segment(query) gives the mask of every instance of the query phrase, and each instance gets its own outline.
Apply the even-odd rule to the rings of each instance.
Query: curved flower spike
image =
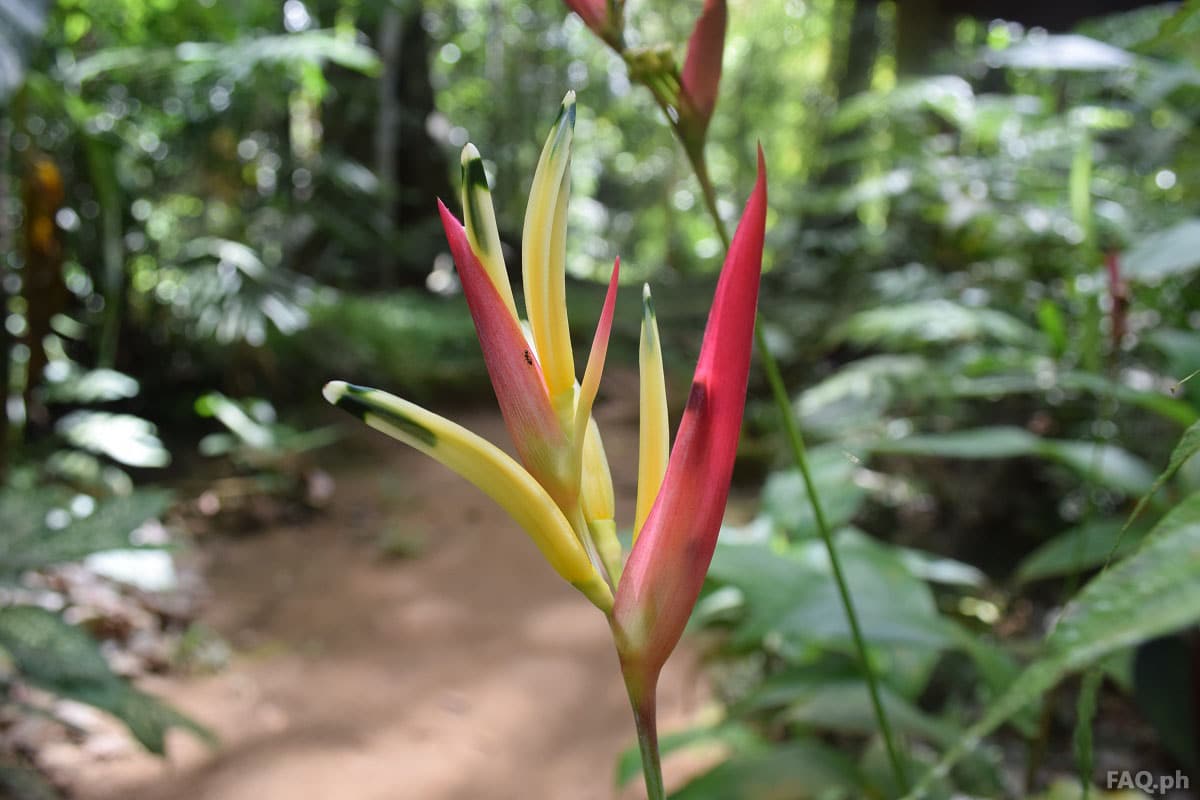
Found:
[[[704,8],[698,18],[689,42],[681,79],[681,119],[686,129],[693,126],[695,130],[688,133],[702,139],[715,108],[722,68],[722,60],[727,23],[727,9],[725,0],[705,0]]]
[[[544,146],[534,176],[522,234],[522,267],[526,308],[537,352],[542,364],[551,403],[565,429],[573,419],[575,373],[567,317],[565,291],[565,241],[570,184],[571,149],[575,119],[575,93],[571,91],[565,95],[558,117]]]
[[[635,544],[660,489],[667,466],[669,455],[669,420],[661,345],[649,284],[643,286],[643,320],[641,330],[639,361],[639,448],[638,481],[633,538]]]
[[[766,187],[765,165],[760,147],[758,158],[758,179],[732,243],[716,289],[689,398],[660,490],[629,558],[617,590],[613,616],[618,647],[634,704],[652,708],[654,689],[659,671],[679,640],[701,588],[713,554],[726,503],[745,403],[765,229]]]
[[[596,606],[607,613],[613,601],[608,585],[598,573],[559,507],[536,480],[509,456],[487,441],[456,424],[421,407],[379,390],[333,381],[324,386],[323,393],[327,401],[359,417],[368,425],[434,458],[480,488],[504,509],[529,535],[551,565],[563,578],[574,585]]]
[[[538,357],[529,347],[516,317],[510,313],[501,294],[471,248],[466,230],[439,200],[438,205],[445,231],[477,332],[487,369],[510,435],[525,467],[550,493],[563,509],[569,509],[577,503],[579,483],[566,433],[551,405]]]

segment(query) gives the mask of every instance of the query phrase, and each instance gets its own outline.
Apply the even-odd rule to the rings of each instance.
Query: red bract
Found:
[[[727,10],[725,0],[707,0],[690,38],[681,78],[681,111],[685,117],[693,118],[699,134],[703,135],[713,114],[717,99],[722,67],[722,60],[727,23]]]
[[[606,0],[564,0],[565,4],[582,19],[589,28],[603,37],[607,24],[607,7]]]
[[[575,501],[578,481],[572,481],[572,465],[566,436],[551,406],[542,369],[516,318],[509,310],[497,289],[471,248],[464,227],[439,200],[438,205],[444,228],[476,329],[487,369],[506,425],[524,465],[562,506],[570,507]]]
[[[765,164],[760,147],[758,158],[758,178],[733,240],[716,289],[688,402],[658,495],[635,544],[618,587],[614,607],[614,624],[631,694],[642,694],[641,701],[650,702],[659,670],[677,644],[700,591],[714,551],[726,503],[744,410],[763,250],[767,198]]]

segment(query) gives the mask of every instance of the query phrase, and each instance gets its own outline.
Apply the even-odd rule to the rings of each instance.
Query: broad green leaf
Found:
[[[198,398],[195,404],[195,410],[200,416],[215,417],[245,444],[253,448],[267,448],[276,443],[270,427],[260,423],[244,410],[242,406],[219,392],[210,392]]]
[[[1054,71],[1111,71],[1129,68],[1135,64],[1135,57],[1128,52],[1088,37],[1076,34],[1046,35],[1037,39],[1030,38],[1000,52],[988,51],[986,58],[989,64],[1013,68]]]
[[[80,84],[115,73],[137,70],[155,70],[178,69],[194,81],[214,73],[242,79],[256,69],[274,64],[301,65],[327,62],[369,75],[375,74],[380,66],[377,54],[369,47],[332,31],[313,30],[282,35],[249,38],[229,44],[200,42],[189,42],[170,48],[116,47],[102,50],[64,69],[66,79]]]
[[[1083,391],[1101,397],[1111,397],[1123,403],[1141,408],[1183,425],[1190,425],[1200,416],[1190,404],[1160,392],[1138,390],[1093,373],[1070,371],[1056,371],[1051,368],[1043,369],[1039,366],[1035,371],[977,376],[955,375],[948,381],[947,392],[958,397],[997,397],[1014,394],[1042,394],[1053,391]]]
[[[735,756],[687,784],[684,788],[670,795],[671,800],[771,800],[778,798],[801,800],[820,797],[830,792],[839,791],[853,795],[861,783],[861,776],[853,763],[839,751],[826,745],[807,741],[794,741],[762,751]]]
[[[1153,474],[1144,462],[1115,445],[1086,442],[1043,439],[1021,428],[1000,426],[939,434],[917,434],[899,440],[878,442],[871,446],[875,453],[931,456],[968,459],[987,459],[1035,456],[1062,463],[1087,479],[1135,495],[1141,495],[1153,485]]]
[[[993,309],[964,306],[947,300],[938,299],[865,310],[854,315],[834,332],[834,342],[846,342],[863,347],[882,347],[892,349],[905,349],[940,346],[980,341],[991,341],[1007,344],[1031,345],[1039,341],[1038,333],[1013,316]]]
[[[1200,767],[1200,731],[1194,711],[1200,699],[1194,678],[1200,656],[1194,643],[1185,636],[1167,636],[1144,643],[1137,649],[1133,669],[1133,694],[1139,710],[1153,726],[1161,743],[1183,764],[1196,768]]]
[[[796,651],[816,645],[849,650],[852,638],[830,569],[823,541],[804,540],[782,555],[761,544],[719,544],[709,574],[714,583],[735,586],[744,596],[745,614],[733,630],[732,645],[736,648],[759,647],[764,638],[771,637],[785,650]],[[953,645],[956,637],[948,622],[939,616],[929,586],[914,576],[895,553],[858,532],[846,530],[835,537],[864,634],[871,643],[936,651]]]
[[[749,728],[738,723],[727,722],[716,726],[691,728],[661,735],[659,741],[660,752],[662,756],[692,747],[716,745],[728,749],[734,753],[751,751],[766,746],[761,737]],[[635,745],[621,752],[618,759],[614,784],[619,788],[643,774],[639,747]]]
[[[777,682],[773,687],[776,698],[785,698],[786,709],[772,718],[819,731],[873,735],[878,732],[878,723],[866,684],[860,679],[830,679],[827,675],[795,675],[785,687]],[[926,714],[885,685],[880,690],[880,696],[888,719],[897,732],[925,739],[944,747],[950,746],[959,734],[955,727]]]
[[[24,82],[25,68],[32,50],[40,40],[46,25],[49,7],[47,0],[0,0],[0,106],[6,104],[10,96]]]
[[[882,442],[875,446],[875,452],[891,454],[931,456],[947,458],[976,459],[1008,458],[1032,455],[1038,453],[1040,438],[1023,429],[1012,427],[991,427],[939,434],[916,434],[898,440]]]
[[[1153,483],[1139,499],[1118,535],[1117,542],[1113,544],[1114,550],[1121,545],[1124,534],[1132,526],[1155,495],[1179,470],[1188,461],[1200,450],[1200,422],[1196,422],[1185,432],[1173,450],[1166,469],[1155,479]]]
[[[98,369],[83,371],[75,369],[55,381],[48,377],[46,388],[46,398],[48,402],[88,404],[106,402],[136,397],[139,391],[139,385],[137,380],[123,373],[108,369]]]
[[[71,513],[60,495],[46,491],[28,493],[11,490],[0,491],[0,575],[14,575],[24,571],[81,559],[96,552],[134,547],[129,534],[147,521],[161,515],[170,505],[171,493],[161,490],[140,490],[127,497],[111,498],[98,502],[88,515],[80,517]],[[48,520],[61,519],[61,525],[49,525]]]
[[[810,470],[829,527],[836,529],[847,524],[858,510],[866,495],[866,490],[855,482],[855,475],[861,469],[838,447],[819,447],[810,452]],[[816,537],[819,533],[804,481],[798,469],[791,469],[770,474],[763,489],[762,498],[763,509],[769,517],[793,539]]]
[[[908,798],[922,797],[932,781],[944,775],[986,736],[1068,674],[1088,666],[1107,655],[1200,621],[1200,492],[1187,497],[1156,525],[1139,551],[1094,578],[1072,600],[1043,644],[1041,655],[1023,670],[1010,689],[992,703],[956,746],[946,752],[936,766],[919,781]]]
[[[209,741],[213,738],[203,727],[134,688],[111,672],[96,643],[79,628],[69,625],[51,612],[31,606],[0,607],[0,646],[26,681],[52,693],[106,710],[124,722],[142,745],[158,755],[164,752],[166,730],[171,727],[182,727]]]
[[[127,466],[145,468],[166,466],[170,461],[170,455],[157,435],[156,427],[145,419],[131,415],[89,410],[74,411],[60,419],[55,428],[72,445],[110,458]]]
[[[1158,282],[1169,276],[1189,273],[1200,267],[1200,218],[1190,218],[1159,232],[1146,236],[1129,248],[1122,258],[1123,273],[1127,279],[1135,281]]]
[[[860,359],[844,366],[832,375],[804,391],[795,402],[795,408],[804,428],[826,436],[834,436],[862,429],[880,421],[896,396],[921,381],[927,388],[934,366],[926,359],[916,355],[885,354]]]
[[[1021,561],[1015,572],[1016,580],[1023,583],[1069,575],[1103,565],[1121,539],[1122,523],[1116,520],[1102,520],[1082,524],[1059,533],[1038,547]],[[1141,535],[1125,537],[1116,555],[1123,556],[1132,551],[1140,541]]]

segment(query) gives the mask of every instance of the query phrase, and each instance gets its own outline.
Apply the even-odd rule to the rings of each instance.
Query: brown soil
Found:
[[[620,794],[612,787],[616,756],[633,742],[632,723],[606,623],[598,612],[553,573],[519,529],[479,491],[418,453],[372,434],[370,442],[333,470],[339,486],[330,510],[310,523],[243,538],[215,537],[204,544],[212,596],[203,620],[235,645],[237,655],[228,669],[209,677],[155,679],[144,686],[211,727],[222,741],[215,751],[176,731],[166,760],[135,754],[83,765],[73,783],[82,800],[600,800],[645,796],[637,783]],[[663,730],[681,727],[706,698],[693,658],[679,652],[665,670],[659,693]],[[610,459],[632,476],[636,462],[636,432],[629,408],[613,401],[600,414]],[[382,559],[377,542],[387,532],[425,540],[424,552],[409,560]],[[496,442],[507,439],[500,420],[489,412],[458,415],[459,420]],[[632,481],[618,478],[619,516],[630,518],[634,489]],[[695,764],[667,761],[668,783]]]

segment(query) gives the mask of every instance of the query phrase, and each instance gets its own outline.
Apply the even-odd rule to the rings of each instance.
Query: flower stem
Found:
[[[665,800],[666,796],[664,786],[656,724],[656,698],[652,692],[650,698],[645,698],[640,702],[631,695],[631,703],[635,720],[645,784],[647,792],[647,800]]]
[[[867,683],[870,700],[897,784],[903,794],[908,792],[908,779],[879,690],[879,680],[871,663],[865,640],[837,549],[809,467],[804,440],[796,422],[788,395],[777,363],[768,347],[760,320],[755,321],[755,342],[775,403],[778,407],[794,462],[801,474],[820,535],[827,551],[832,572],[851,632],[862,671]],[[701,187],[707,209],[728,252],[730,240],[724,221],[720,216],[713,187],[703,153],[703,143],[687,142],[680,138]]]
[[[761,324],[755,324],[755,340],[776,404],[779,408],[788,438],[793,459],[801,473],[818,528],[828,554],[833,575],[848,622],[863,674],[866,680],[871,703],[901,795],[908,792],[907,774],[895,743],[888,716],[881,700],[878,677],[870,660],[865,640],[837,549],[812,477],[802,436],[795,422],[790,403],[776,362],[767,347]]]

